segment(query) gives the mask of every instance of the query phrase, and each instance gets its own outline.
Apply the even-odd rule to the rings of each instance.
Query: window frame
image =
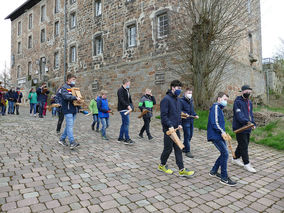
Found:
[[[60,64],[60,60],[59,51],[56,51],[54,54],[54,69],[59,69]]]
[[[102,15],[102,0],[95,0],[94,2],[95,4],[95,8],[94,6],[95,12],[95,17],[98,17]],[[98,5],[100,5],[99,9],[100,8],[100,10],[99,10],[98,9]],[[98,13],[98,11],[99,11],[101,13]]]
[[[22,21],[18,21],[17,26],[17,35],[20,36],[22,35]]]
[[[22,52],[22,43],[23,42],[19,41],[17,43],[17,54],[21,54]]]
[[[33,27],[33,15],[31,12],[28,17],[28,28],[30,31]]]
[[[94,35],[93,40],[93,56],[96,56],[103,55],[103,39],[102,34],[96,34],[98,35]],[[100,51],[98,51],[98,48],[97,41],[100,41]]]
[[[31,49],[33,46],[33,42],[32,35],[29,35],[28,38],[28,46],[27,44],[28,49]]]
[[[60,0],[54,0],[54,13],[56,14],[60,12]]]
[[[127,41],[126,44],[127,48],[132,48],[136,46],[137,46],[137,26],[136,22],[134,23],[128,24],[126,27],[126,37]],[[132,31],[133,27],[136,30]],[[134,40],[132,41],[132,38],[134,38]],[[134,32],[134,35],[131,34]],[[134,41],[134,44],[131,43],[133,42]]]
[[[17,66],[17,70],[16,77],[17,79],[20,78],[21,74],[21,65],[19,65]]]
[[[75,11],[74,11],[70,13],[70,29],[72,29],[76,28],[77,24],[77,16]],[[76,24],[73,26],[72,23]]]
[[[45,28],[42,28],[40,32],[40,43],[42,43],[46,42],[46,32]],[[42,33],[44,33],[44,39],[43,41]]]
[[[28,75],[31,75],[32,71],[32,61],[29,61],[28,64]]]
[[[170,32],[169,15],[168,11],[163,11],[159,13],[156,16],[156,23],[157,37],[158,39],[162,39],[168,36],[169,36]],[[160,21],[160,17],[164,17],[166,16],[167,18],[167,30],[165,35],[165,27],[163,24],[163,35],[161,35]],[[165,22],[164,19],[163,22]]]
[[[70,56],[69,61],[71,63],[76,63],[77,59],[77,49],[76,45],[71,45],[70,48],[70,54],[69,58]],[[73,48],[75,50],[74,59],[73,61],[73,50],[72,52]]]
[[[57,19],[54,23],[54,37],[58,37],[60,33],[60,21],[58,20]]]
[[[46,5],[44,4],[45,5],[41,5],[40,10],[40,22],[42,22],[46,21]]]

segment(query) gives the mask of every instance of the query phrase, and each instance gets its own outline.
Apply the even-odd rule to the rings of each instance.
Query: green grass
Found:
[[[284,115],[284,107],[271,107],[267,106],[269,107],[259,106],[257,108],[256,106],[253,110],[256,112],[262,111],[263,110],[267,110],[269,111],[283,113]]]

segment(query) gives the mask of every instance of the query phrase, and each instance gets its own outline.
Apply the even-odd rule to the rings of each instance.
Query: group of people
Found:
[[[16,112],[16,115],[19,115],[19,107],[22,101],[23,94],[22,93],[20,90],[20,88],[12,88],[9,90],[4,89],[6,88],[0,87],[3,89],[0,89],[0,100],[1,112],[2,116],[5,116],[8,107],[8,114],[14,115]]]

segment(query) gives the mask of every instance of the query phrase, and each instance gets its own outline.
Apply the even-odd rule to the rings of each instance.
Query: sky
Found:
[[[263,58],[272,57],[274,56],[278,49],[280,44],[280,38],[284,39],[284,29],[283,25],[284,15],[284,0],[261,0],[261,11],[262,15],[261,19],[262,23],[262,50]],[[27,0],[10,0],[6,3],[1,5],[0,10],[0,28],[2,33],[0,35],[0,74],[5,68],[5,62],[8,69],[10,66],[10,61],[11,31],[11,24],[10,20],[4,20],[9,14],[26,1]]]

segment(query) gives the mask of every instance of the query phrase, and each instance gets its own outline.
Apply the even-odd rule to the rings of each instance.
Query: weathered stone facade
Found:
[[[67,11],[67,70],[76,74],[78,86],[87,100],[91,99],[99,90],[104,89],[109,91],[109,95],[112,105],[116,104],[116,92],[124,78],[131,78],[131,92],[136,106],[141,95],[146,88],[150,87],[159,101],[169,86],[170,81],[178,77],[173,70],[178,69],[179,65],[176,54],[169,46],[170,39],[174,38],[173,30],[174,26],[171,23],[171,13],[179,10],[181,1],[167,0],[101,0],[101,12],[96,7],[99,1],[93,0],[78,0],[73,3],[69,0],[66,5]],[[12,76],[13,82],[28,90],[32,84],[44,81],[48,82],[54,92],[63,82],[64,70],[64,1],[60,0],[59,10],[55,14],[55,0],[42,0],[18,15],[12,22],[12,42],[11,46],[12,64]],[[239,53],[232,65],[233,69],[227,72],[222,87],[231,94],[239,90],[240,86],[246,82],[254,88],[257,95],[265,93],[264,75],[261,70],[261,44],[260,23],[258,23],[257,31],[253,32],[253,55],[258,61],[250,64],[250,43],[249,39],[244,40],[240,45]],[[162,13],[167,15],[169,24],[168,35],[158,37],[158,17]],[[135,31],[136,43],[129,45],[129,30],[132,26],[136,27]],[[94,43],[97,37],[102,38],[102,53],[94,54],[97,47]],[[42,7],[46,7],[46,18],[41,22]],[[45,29],[46,39],[41,43],[41,29]],[[59,20],[59,35],[55,36],[55,24]],[[32,29],[28,27],[29,17],[32,13],[33,20]],[[74,62],[70,62],[72,58],[71,48],[76,47]],[[55,66],[55,54],[59,54],[58,67]],[[76,26],[71,28],[74,13],[76,18]],[[32,36],[32,47],[28,48],[29,36]],[[19,21],[22,26],[22,33],[18,35]],[[21,42],[22,50],[18,53],[18,42]],[[29,61],[32,65],[32,70],[28,72]],[[256,16],[260,16],[260,11],[255,10]],[[20,70],[17,76],[19,66]]]

